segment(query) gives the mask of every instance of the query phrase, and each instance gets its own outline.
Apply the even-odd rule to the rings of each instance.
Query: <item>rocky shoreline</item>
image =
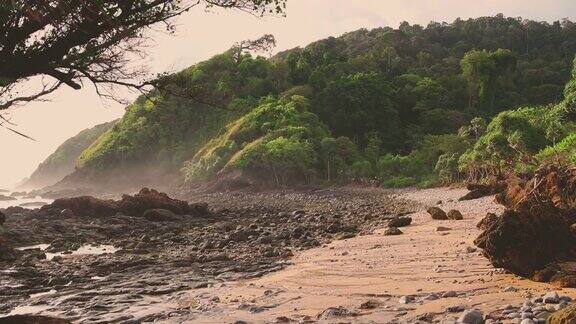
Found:
[[[110,202],[88,204],[84,201],[59,201],[39,209],[10,208],[2,211],[6,216],[3,246],[30,248],[3,253],[0,275],[0,314],[4,315],[30,311],[81,322],[132,321],[165,320],[174,316],[184,316],[191,311],[188,307],[179,307],[188,290],[215,285],[223,282],[261,276],[284,267],[294,253],[322,245],[330,241],[353,237],[382,226],[390,219],[413,210],[414,205],[402,200],[393,199],[380,191],[362,190],[328,189],[304,192],[234,193],[209,193],[179,192],[190,201],[208,202],[209,210],[205,214],[189,215],[130,215]],[[117,252],[113,253],[79,255],[75,251],[88,246],[113,246]]]

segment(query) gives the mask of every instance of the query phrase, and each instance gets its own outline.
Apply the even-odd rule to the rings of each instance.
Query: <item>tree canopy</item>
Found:
[[[257,15],[282,13],[285,8],[285,0],[125,0],[121,1],[103,0],[8,0],[0,2],[0,111],[21,103],[39,99],[64,85],[79,90],[86,82],[93,83],[99,93],[104,96],[111,96],[108,86],[115,85],[135,87],[140,89],[153,83],[148,80],[140,80],[143,71],[140,67],[134,68],[127,62],[136,55],[141,55],[141,48],[146,36],[146,30],[154,24],[161,23],[170,31],[174,28],[170,19],[196,7],[210,8],[217,7],[242,11]],[[28,89],[30,79],[37,76],[43,76],[41,86],[35,89]]]

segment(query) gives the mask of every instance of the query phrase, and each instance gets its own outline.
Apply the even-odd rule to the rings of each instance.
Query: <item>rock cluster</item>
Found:
[[[53,213],[54,210],[67,211],[79,216],[93,216],[97,217],[106,216],[112,216],[118,213],[131,216],[141,217],[149,210],[166,210],[177,215],[185,215],[202,216],[208,213],[207,205],[202,203],[196,204],[190,204],[185,201],[170,198],[167,194],[159,192],[153,189],[144,188],[140,192],[133,196],[129,195],[123,195],[121,200],[117,201],[111,200],[104,200],[89,196],[85,196],[70,198],[64,198],[56,199],[52,204],[42,207],[41,211],[47,213]]]

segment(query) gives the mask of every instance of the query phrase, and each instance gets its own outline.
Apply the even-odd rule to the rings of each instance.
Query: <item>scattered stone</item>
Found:
[[[447,214],[448,219],[455,220],[463,220],[464,218],[460,211],[456,210],[450,210]]]
[[[512,286],[507,286],[509,287],[506,287],[502,290],[505,292],[517,292],[518,290],[517,288]]]
[[[439,220],[447,220],[448,218],[447,214],[440,208],[438,207],[429,207],[427,210],[427,212],[431,215],[432,219]]]
[[[469,324],[483,324],[484,322],[484,317],[482,312],[478,310],[474,309],[472,310],[467,310],[459,317],[458,322],[458,323]]]
[[[524,319],[519,323],[522,324],[535,324],[537,323],[532,320],[533,319],[526,318]]]
[[[458,313],[464,311],[466,308],[464,306],[460,305],[454,305],[452,306],[448,306],[446,310],[451,313]]]
[[[560,302],[560,299],[558,294],[556,291],[552,291],[547,293],[542,298],[544,303],[549,304],[556,304]]]
[[[435,300],[439,299],[439,296],[437,294],[433,293],[431,294],[430,294],[424,297],[424,300]]]
[[[337,307],[330,307],[326,309],[317,315],[317,319],[329,319],[337,317],[348,316],[350,316],[354,313],[345,308],[341,306]]]
[[[466,252],[469,253],[474,253],[478,251],[477,248],[471,246],[467,246],[466,248]]]
[[[369,300],[367,301],[362,303],[359,308],[362,309],[374,309],[380,306],[381,304],[379,301],[375,300]]]
[[[442,226],[438,226],[436,229],[437,232],[441,232],[450,231],[453,229],[451,228]]]
[[[403,234],[403,232],[398,228],[394,227],[390,227],[385,230],[384,235],[388,236],[399,235]]]
[[[410,295],[406,295],[401,297],[398,302],[402,304],[408,304],[414,302],[415,298],[415,297]]]
[[[388,227],[404,227],[410,225],[412,221],[412,219],[411,217],[401,216],[402,217],[397,217],[390,220],[388,224]]]
[[[442,294],[442,298],[449,298],[456,297],[458,296],[457,292],[453,291],[448,291]]]

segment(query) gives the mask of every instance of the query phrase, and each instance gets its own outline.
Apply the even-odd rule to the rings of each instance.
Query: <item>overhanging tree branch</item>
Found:
[[[266,14],[283,14],[286,0],[126,0],[120,1],[104,0],[12,0],[0,2],[0,111],[10,108],[16,104],[38,100],[64,85],[79,90],[87,80],[97,85],[126,86],[140,90],[155,85],[150,80],[139,83],[133,81],[144,75],[143,70],[131,68],[129,63],[133,57],[142,57],[141,49],[146,38],[145,33],[154,24],[163,23],[169,31],[173,31],[172,18],[199,6],[209,9],[216,7],[238,10],[260,16]],[[56,78],[56,83],[37,92],[24,94],[15,94],[13,89],[21,89],[32,77],[46,75]]]

